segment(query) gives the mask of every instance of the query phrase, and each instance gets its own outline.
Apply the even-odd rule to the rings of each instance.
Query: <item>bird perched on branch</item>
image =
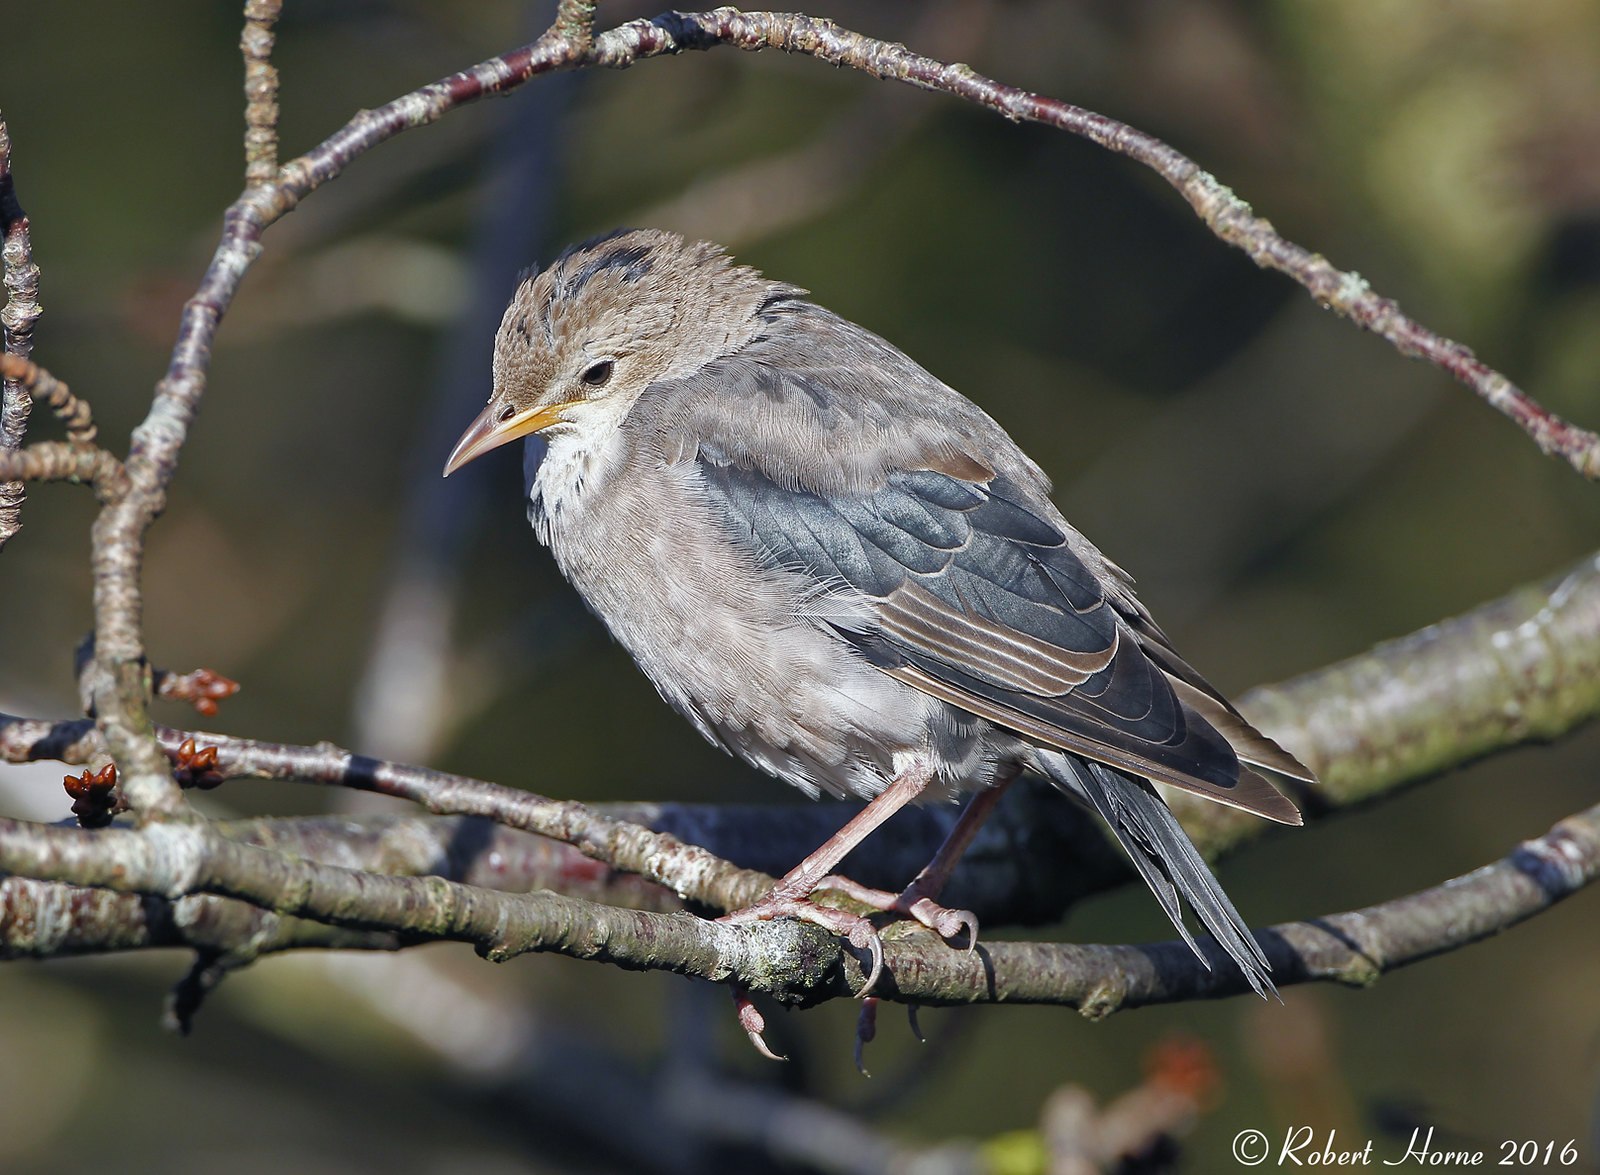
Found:
[[[1251,725],[1179,656],[1134,594],[1131,579],[1064,520],[1049,499],[1049,480],[990,416],[883,339],[807,300],[804,291],[734,263],[718,246],[648,229],[618,233],[577,245],[515,292],[496,336],[493,397],[449,455],[445,475],[507,441],[539,433],[549,444],[530,479],[528,517],[566,576],[667,699],[710,741],[808,793],[868,798],[867,808],[733,922],[792,915],[825,925],[872,952],[874,979],[882,959],[876,931],[865,919],[807,900],[823,884],[915,918],[947,937],[977,935],[972,915],[936,904],[944,878],[1001,791],[1022,769],[1037,771],[1103,818],[1190,946],[1181,906],[1185,901],[1261,994],[1272,990],[1267,961],[1249,930],[1149,781],[1164,783],[1285,823],[1299,824],[1297,808],[1249,764],[1310,783],[1310,771]],[[973,796],[936,860],[900,895],[870,891],[830,874],[851,848],[908,800]]]

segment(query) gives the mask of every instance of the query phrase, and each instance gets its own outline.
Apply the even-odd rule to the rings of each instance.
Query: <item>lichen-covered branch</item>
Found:
[[[1256,688],[1238,699],[1242,711],[1263,730],[1292,750],[1318,774],[1319,787],[1297,795],[1313,818],[1325,809],[1365,803],[1399,786],[1520,744],[1553,740],[1600,715],[1600,555],[1592,555],[1546,581],[1530,584],[1466,613],[1381,644],[1357,656],[1278,685]],[[1222,807],[1173,796],[1173,805],[1205,851],[1221,851],[1261,832],[1261,822]]]
[[[1247,712],[1308,757],[1321,782],[1318,790],[1342,804],[1362,801],[1388,789],[1395,780],[1426,776],[1510,746],[1557,738],[1600,713],[1600,554],[1542,582],[1526,585],[1499,599],[1284,684],[1250,691],[1242,701]]]
[[[38,302],[39,270],[32,257],[30,223],[17,198],[11,163],[11,140],[4,118],[0,113],[0,263],[7,300],[0,312],[4,355],[26,359],[31,352],[33,326],[43,311]],[[27,390],[10,373],[0,377],[0,455],[19,449],[25,438],[31,403]],[[27,495],[22,480],[0,476],[0,551],[21,527],[21,508]]]
[[[407,876],[432,875],[467,884],[514,892],[547,889],[638,909],[665,911],[679,908],[670,894],[633,876],[611,872],[553,842],[473,818],[369,816],[359,820],[329,817],[232,821],[215,826],[221,836],[276,852],[356,869]],[[173,899],[0,875],[0,959],[45,958],[178,946],[241,957],[309,947],[394,950],[406,941],[390,932],[357,932],[281,916],[233,898],[202,896]]]
[[[532,951],[547,951],[643,970],[665,970],[719,982],[730,981],[802,1006],[859,992],[866,962],[841,941],[812,926],[787,921],[735,927],[694,917],[629,910],[549,893],[511,894],[434,877],[393,876],[316,862],[229,839],[215,829],[185,822],[92,832],[0,820],[0,874],[85,885],[179,902],[205,894],[234,898],[281,917],[307,919],[359,932],[395,934],[399,943],[445,940],[467,942],[495,961]],[[1280,987],[1319,980],[1366,986],[1388,971],[1495,934],[1569,896],[1600,875],[1599,805],[1560,822],[1546,836],[1523,844],[1501,860],[1443,885],[1366,909],[1274,927],[1258,934]],[[1243,993],[1248,985],[1219,949],[1208,949],[1209,969],[1181,943],[1123,946],[991,942],[963,952],[901,923],[886,936],[884,972],[875,994],[918,1004],[1037,1003],[1071,1006],[1096,1019],[1127,1007]]]

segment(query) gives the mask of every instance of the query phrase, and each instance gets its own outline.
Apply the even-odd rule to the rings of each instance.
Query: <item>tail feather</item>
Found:
[[[1235,961],[1254,990],[1263,997],[1278,995],[1269,975],[1271,967],[1250,930],[1180,825],[1149,783],[1099,763],[1041,749],[1035,756],[1044,773],[1058,786],[1087,803],[1108,825],[1187,944],[1203,962],[1207,961],[1183,919],[1182,902],[1186,901],[1212,936]]]

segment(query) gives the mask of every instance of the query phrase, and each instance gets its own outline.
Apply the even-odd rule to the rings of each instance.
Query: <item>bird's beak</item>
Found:
[[[498,419],[501,406],[492,402],[468,427],[452,449],[442,473],[446,477],[481,455],[512,441],[540,431],[560,421],[562,410],[567,404],[553,404],[527,410],[504,420]]]

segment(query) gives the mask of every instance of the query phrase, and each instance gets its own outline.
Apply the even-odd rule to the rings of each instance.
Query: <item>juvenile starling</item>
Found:
[[[809,793],[869,798],[866,809],[733,922],[793,914],[829,927],[872,951],[875,978],[882,951],[870,922],[807,900],[824,882],[916,918],[947,937],[977,934],[973,916],[934,903],[945,877],[1002,788],[1023,769],[1039,772],[1104,819],[1189,945],[1179,895],[1263,995],[1273,988],[1257,941],[1149,781],[1161,782],[1291,825],[1301,821],[1294,805],[1246,763],[1310,783],[1310,771],[1251,725],[1172,649],[1122,571],[1064,520],[1049,499],[1049,480],[992,418],[880,337],[806,300],[805,291],[735,264],[719,246],[643,229],[580,243],[516,290],[496,336],[493,397],[450,453],[445,473],[510,440],[540,433],[549,444],[529,479],[528,518],[564,573],[667,700],[713,743]],[[829,875],[848,851],[909,799],[974,797],[936,860],[900,895],[878,894]]]

